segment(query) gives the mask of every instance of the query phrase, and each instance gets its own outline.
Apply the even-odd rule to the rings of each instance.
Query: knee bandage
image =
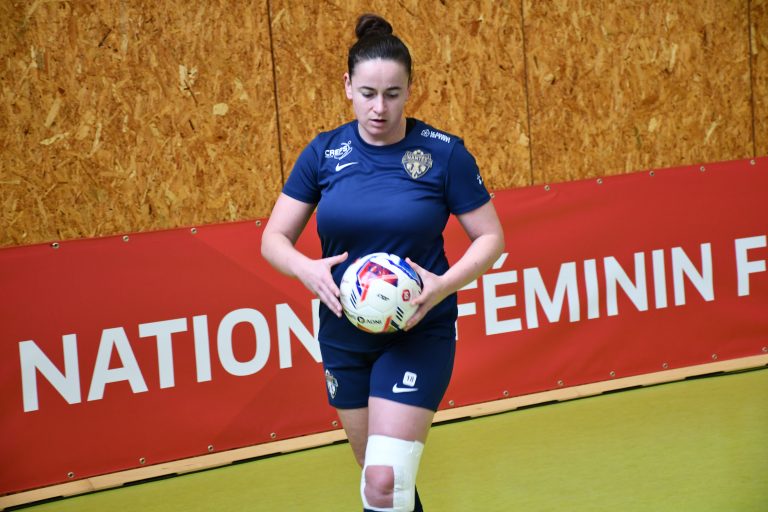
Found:
[[[361,496],[366,509],[384,512],[411,512],[415,505],[415,485],[420,459],[425,444],[417,441],[407,441],[381,435],[370,435],[368,439],[361,481]],[[368,502],[365,495],[365,489],[366,483],[365,474],[367,466],[388,466],[393,468],[394,477],[393,508],[380,508],[372,507]]]

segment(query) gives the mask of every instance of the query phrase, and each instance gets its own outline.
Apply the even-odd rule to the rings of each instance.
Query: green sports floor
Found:
[[[479,511],[570,512],[768,512],[768,369],[763,369],[702,378],[586,398],[435,426],[430,434],[419,475],[419,491],[427,512]],[[259,512],[360,511],[357,470],[348,446],[342,443],[223,467],[25,507],[24,512],[157,512],[238,511]]]

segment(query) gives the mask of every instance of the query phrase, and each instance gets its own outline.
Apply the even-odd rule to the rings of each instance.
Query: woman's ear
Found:
[[[352,98],[352,93],[351,78],[347,72],[345,72],[344,75],[344,82],[345,90],[347,98],[351,100]]]

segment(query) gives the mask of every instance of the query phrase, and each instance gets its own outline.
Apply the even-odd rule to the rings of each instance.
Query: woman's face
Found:
[[[344,74],[346,94],[352,102],[354,112],[358,122],[359,133],[366,142],[373,145],[386,145],[395,143],[405,137],[405,128],[404,107],[410,91],[409,78],[403,65],[393,60],[372,59],[358,62],[354,69],[354,75],[350,77],[348,73]]]

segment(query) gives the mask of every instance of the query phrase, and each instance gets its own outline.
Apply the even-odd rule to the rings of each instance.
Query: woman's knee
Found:
[[[369,466],[365,467],[365,479],[364,477],[365,486],[363,490],[368,503],[373,506],[379,508],[388,508],[393,506],[394,478],[394,469],[390,466],[382,466]]]
[[[418,470],[419,462],[424,445],[418,441],[408,441],[380,435],[371,435],[367,445],[365,465],[361,480],[361,491],[364,502],[365,508],[373,508],[377,510],[390,510],[394,512],[403,512],[413,510],[415,499],[415,483]]]

